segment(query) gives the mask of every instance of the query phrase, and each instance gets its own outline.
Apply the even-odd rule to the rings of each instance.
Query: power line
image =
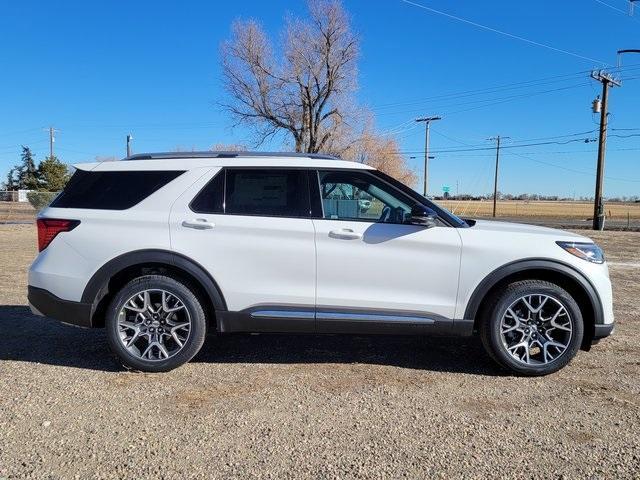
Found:
[[[565,138],[570,137],[582,136],[591,134],[597,131],[597,129],[586,131],[567,134],[533,138],[517,140],[512,140],[512,144],[517,144],[525,142],[531,142],[545,140],[552,140]],[[456,138],[447,135],[438,130],[433,129],[433,133],[443,137],[457,143],[470,147],[485,147],[485,144],[477,144],[468,143]],[[447,153],[445,152],[439,152],[442,153]]]
[[[625,14],[625,16],[628,16],[628,12],[613,6],[601,0],[593,0],[600,4],[618,12]]]
[[[586,86],[588,85],[586,81],[582,81],[582,82],[568,86],[550,89],[524,93],[502,97],[497,97],[485,99],[473,100],[466,102],[462,102],[450,104],[430,105],[430,109],[438,109],[476,104],[482,104],[472,108],[471,109],[482,108],[486,106],[503,103],[522,98],[527,98],[533,96],[551,93]],[[406,109],[389,112],[384,112],[376,114],[379,116],[391,115],[395,114],[415,112],[423,110],[422,106],[407,110]],[[460,110],[460,112],[470,110],[469,108],[464,110]],[[457,111],[451,113],[459,113]]]
[[[582,174],[590,176],[593,176],[594,172],[588,172],[580,170],[575,169],[568,167],[534,159],[525,155],[513,152],[510,152],[509,155],[514,155],[531,161],[537,163],[542,164],[560,169],[574,173]],[[627,182],[634,183],[640,183],[640,180],[612,177],[607,176],[603,178],[610,180]]]
[[[458,143],[462,145],[469,146],[473,146],[473,145],[460,140],[442,133],[443,132],[438,131],[434,129],[433,132],[440,136],[441,136],[454,142]]]
[[[500,104],[507,103],[515,99],[528,98],[532,96],[545,94],[572,89],[588,85],[586,83],[582,83],[570,86],[554,89],[523,94],[516,97],[512,97],[503,99],[497,101],[493,100],[481,105],[451,112],[447,112],[447,115],[451,115],[470,111],[482,108],[489,106],[494,106]]]
[[[520,152],[520,154],[529,155],[573,155],[592,154],[598,151],[595,149],[590,149],[588,150],[575,150],[553,151],[544,151]],[[438,157],[451,156],[456,158],[461,157],[493,157],[493,153],[470,153],[458,154],[454,152],[442,152],[438,153]],[[634,148],[609,148],[608,151],[640,151],[640,148],[636,147]],[[419,154],[423,152],[415,152]],[[402,154],[406,154],[404,151]]]
[[[466,102],[462,103],[436,106],[431,106],[432,109],[437,110],[441,110],[447,107],[459,106],[473,104],[482,102],[481,104],[471,107],[452,111],[444,110],[447,115],[451,115],[489,107],[510,102],[518,99],[527,98],[534,96],[552,93],[560,91],[564,91],[575,88],[583,87],[589,84],[585,81],[581,82],[581,83],[559,88],[522,94],[476,101]],[[421,107],[408,110],[400,110],[392,112],[385,112],[376,114],[379,116],[418,113],[417,112],[424,110]]]
[[[39,128],[32,128],[30,129],[23,130],[17,131],[11,131],[7,132],[7,131],[0,132],[0,136],[8,136],[32,132],[41,131],[41,129]]]
[[[589,74],[592,70],[584,70],[576,72],[551,76],[526,81],[502,84],[491,87],[446,93],[413,100],[407,100],[376,105],[371,109],[376,110],[397,106],[419,104],[435,100],[443,99],[451,97],[460,98],[485,94],[497,93],[508,90],[519,89],[551,84],[583,77],[585,74]],[[640,64],[631,64],[624,66],[615,67],[610,70],[618,73],[626,71],[634,71],[640,69]]]
[[[516,143],[536,141],[545,140],[550,140],[569,137],[588,135],[588,134],[595,133],[598,129],[592,129],[592,130],[563,135],[552,136],[546,137],[541,137],[528,139],[518,140],[514,140]]]
[[[497,85],[492,87],[486,87],[481,89],[477,89],[441,94],[414,100],[408,100],[377,105],[372,110],[379,110],[399,106],[407,106],[416,104],[420,104],[435,100],[454,98],[461,98],[498,93],[510,90],[515,90],[557,83],[572,80],[580,77],[576,74],[572,74],[546,78],[533,81],[519,82],[508,84]],[[588,70],[580,73],[581,76],[589,72]]]
[[[502,145],[500,149],[510,149],[534,146],[553,145],[564,145],[577,142],[586,143],[590,143],[596,140],[588,139],[574,139],[561,142],[559,141],[552,141],[533,143],[510,145]],[[494,150],[495,147],[480,146],[475,148],[434,150],[430,153],[445,153],[468,152],[479,151]],[[424,153],[423,151],[403,151],[402,154],[411,154]]]
[[[636,137],[640,137],[640,134],[631,134],[625,135],[613,134],[609,134],[608,137],[627,138]]]
[[[524,37],[506,32],[457,16],[438,10],[426,6],[409,0],[400,0],[405,3],[455,20],[464,23],[483,29],[527,43],[561,53],[607,66],[612,66],[605,62],[578,54],[573,52],[555,47],[532,40],[528,39]]]
[[[11,145],[0,146],[0,150],[19,150],[22,146],[23,145],[27,146],[36,145],[40,145],[46,143],[48,143],[48,140],[42,139],[31,142],[23,142]]]

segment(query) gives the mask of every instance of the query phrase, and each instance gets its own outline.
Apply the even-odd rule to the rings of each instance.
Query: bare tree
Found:
[[[390,136],[386,136],[367,130],[353,143],[343,152],[342,157],[345,159],[367,164],[395,178],[410,187],[414,187],[417,181],[418,177],[415,171],[410,168],[400,150],[397,140]]]
[[[309,19],[288,18],[282,38],[282,58],[274,57],[272,45],[260,24],[252,20],[237,21],[232,25],[232,38],[223,43],[221,49],[225,87],[233,100],[224,106],[233,114],[237,121],[253,127],[259,144],[281,132],[286,132],[291,136],[296,152],[319,152],[324,150],[332,135],[351,119],[352,95],[356,87],[358,48],[358,39],[351,29],[348,17],[339,0],[309,0]]]
[[[103,156],[97,155],[99,156],[95,156],[95,161],[98,162],[108,162],[121,160],[118,157],[110,155]]]
[[[215,143],[211,148],[212,151],[238,152],[247,151],[248,149],[245,145],[237,144]]]

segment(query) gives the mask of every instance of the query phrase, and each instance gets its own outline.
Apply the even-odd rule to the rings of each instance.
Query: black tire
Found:
[[[190,361],[200,350],[205,340],[207,320],[201,302],[187,283],[168,276],[158,275],[147,275],[135,279],[126,284],[115,296],[109,306],[106,313],[105,324],[109,346],[119,362],[126,368],[146,372],[166,372],[178,367]],[[146,290],[159,291],[165,291],[179,299],[185,307],[181,314],[188,315],[191,326],[186,338],[181,347],[176,343],[172,344],[178,351],[168,358],[150,360],[141,358],[127,349],[121,339],[118,322],[120,312],[126,302],[138,293]],[[141,342],[147,341],[142,337]]]
[[[487,352],[498,364],[514,373],[525,376],[541,376],[555,372],[567,365],[573,358],[579,350],[584,332],[584,324],[580,309],[573,297],[566,291],[557,285],[549,282],[538,280],[526,280],[513,283],[508,285],[496,293],[490,304],[483,311],[480,326],[480,334],[483,345]],[[519,299],[528,295],[542,295],[550,297],[564,307],[568,316],[564,321],[570,323],[572,331],[566,349],[555,359],[547,363],[529,364],[519,360],[512,355],[504,344],[501,329],[501,321],[508,308]],[[527,351],[542,351],[535,347]],[[541,334],[536,329],[536,336]]]

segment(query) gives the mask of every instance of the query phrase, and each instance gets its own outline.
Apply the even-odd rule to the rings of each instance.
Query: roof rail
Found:
[[[195,151],[193,152],[170,152],[144,153],[134,154],[124,158],[123,160],[138,160],[196,158],[225,158],[248,157],[289,157],[334,160],[339,160],[339,158],[331,155],[314,153],[282,152],[263,152],[241,151]]]

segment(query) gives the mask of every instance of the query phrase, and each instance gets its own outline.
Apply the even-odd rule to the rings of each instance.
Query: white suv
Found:
[[[522,375],[542,375],[561,369],[579,351],[613,332],[612,290],[602,251],[588,238],[554,229],[490,221],[462,220],[388,176],[365,165],[319,155],[220,152],[133,155],[123,161],[80,164],[65,189],[37,219],[40,253],[29,270],[29,301],[34,312],[84,327],[106,327],[111,348],[126,367],[149,372],[168,371],[190,360],[202,347],[206,332],[257,332],[443,335],[479,335],[489,354],[502,366]]]

